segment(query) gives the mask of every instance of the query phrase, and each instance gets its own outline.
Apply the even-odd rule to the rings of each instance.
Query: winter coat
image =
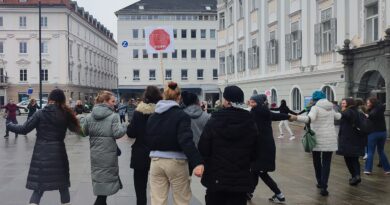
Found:
[[[333,108],[333,104],[326,99],[322,99],[317,102],[315,106],[313,106],[307,116],[298,116],[298,121],[308,123],[310,117],[311,121],[311,129],[316,133],[316,137],[317,143],[313,150],[313,151],[330,152],[336,151],[338,148],[337,139],[338,137],[335,130],[334,120],[341,120],[341,114],[335,112]]]
[[[245,110],[237,108],[225,108],[217,112],[214,112],[205,127],[199,141],[198,148],[205,161],[205,170],[200,182],[210,191],[241,192],[247,193],[253,190],[254,182],[250,171],[251,165],[256,160],[256,144],[258,136],[258,130],[251,114]]]
[[[31,190],[42,191],[58,190],[70,187],[69,172],[69,163],[64,141],[69,121],[67,119],[66,114],[55,105],[47,105],[44,109],[40,110],[22,125],[8,124],[8,129],[13,132],[21,134],[26,134],[30,132],[34,129],[36,129],[37,135],[27,180],[26,188]]]
[[[39,107],[36,103],[35,105],[28,104],[27,108],[29,112],[28,113],[28,118],[29,118],[34,114],[36,113],[37,109],[39,109]]]
[[[112,195],[119,191],[122,187],[122,185],[119,176],[119,171],[116,139],[123,137],[126,132],[126,128],[121,125],[120,122],[119,117],[111,108],[104,104],[98,104],[93,108],[92,112],[82,119],[82,127],[85,135],[90,137],[91,176],[92,178],[93,191],[95,195],[103,195],[107,196]]]
[[[370,129],[370,133],[379,132],[386,132],[386,123],[384,115],[385,109],[385,107],[381,105],[377,104],[374,108],[369,111],[368,118]]]
[[[278,113],[274,113],[270,111],[267,107],[262,106],[258,106],[251,109],[251,113],[253,117],[259,131],[257,146],[257,156],[256,161],[253,165],[253,170],[266,172],[270,172],[275,171],[275,167],[276,149],[274,138],[273,136],[272,121],[288,120],[289,116],[286,114]]]
[[[130,167],[134,169],[143,170],[148,171],[150,167],[150,156],[149,158],[150,150],[146,145],[145,136],[147,122],[151,114],[153,114],[155,109],[156,104],[150,104],[140,103],[137,107],[132,120],[127,129],[127,133],[128,137],[136,139],[134,144],[132,146],[131,160]]]
[[[76,105],[73,110],[74,110],[74,111],[76,114],[77,115],[83,114],[85,111],[85,109],[83,105]]]
[[[184,110],[184,112],[190,116],[191,120],[191,127],[193,134],[194,138],[193,139],[196,146],[198,145],[199,139],[205,126],[211,115],[206,112],[205,113],[199,105],[192,105],[187,107]]]
[[[355,107],[348,109],[342,113],[342,117],[340,123],[340,127],[338,139],[338,149],[337,154],[344,156],[351,157],[355,157],[364,156],[365,152],[364,148],[365,148],[367,140],[366,136],[361,136],[356,128],[356,123],[358,123],[358,116],[359,114]]]
[[[283,114],[287,114],[298,115],[298,113],[296,113],[291,110],[290,109],[288,106],[281,106],[278,108],[271,108],[272,111],[278,111]]]
[[[191,128],[191,121],[189,116],[181,109],[180,109],[178,104],[173,101],[166,100],[162,100],[157,103],[155,113],[150,116],[147,123],[146,136],[146,143],[151,151],[164,151],[183,152],[187,158],[189,163],[190,169],[191,170],[198,165],[203,164],[202,158],[200,154],[196,148],[193,140],[193,136]]]
[[[126,112],[128,106],[126,104],[120,103],[118,107],[118,111],[119,115],[124,116],[125,116]]]

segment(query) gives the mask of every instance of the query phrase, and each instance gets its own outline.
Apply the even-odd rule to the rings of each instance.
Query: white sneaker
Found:
[[[283,139],[284,137],[284,135],[281,135],[277,138],[279,139]]]
[[[291,141],[297,138],[294,136],[292,136],[288,139]]]

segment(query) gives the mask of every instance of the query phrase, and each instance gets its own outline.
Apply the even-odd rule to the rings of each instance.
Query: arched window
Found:
[[[302,99],[300,90],[298,88],[294,88],[292,92],[292,109],[296,111],[300,111],[301,109]]]
[[[253,95],[257,95],[258,93],[258,91],[257,90],[253,90]]]
[[[323,87],[322,91],[326,94],[327,99],[331,102],[335,100],[334,93],[332,89],[328,86],[324,86],[326,87]]]
[[[278,100],[277,102],[278,98],[277,93],[275,89],[272,89],[271,92],[271,104],[275,104],[273,103],[277,104]]]

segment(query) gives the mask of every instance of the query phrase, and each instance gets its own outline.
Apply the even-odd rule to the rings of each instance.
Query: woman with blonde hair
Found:
[[[199,177],[202,176],[204,168],[202,158],[193,141],[193,134],[191,128],[191,118],[178,106],[181,99],[181,91],[176,82],[170,82],[163,92],[163,100],[159,101],[156,106],[155,113],[150,116],[146,128],[146,135],[145,139],[147,145],[151,151],[149,155],[151,159],[150,171],[151,205],[166,205],[168,202],[168,197],[169,189],[172,189],[174,205],[188,205],[192,196],[190,186],[190,170],[194,169],[194,174]]]
[[[37,104],[36,100],[33,98],[31,99],[30,100],[30,101],[27,107],[28,111],[28,116],[27,120],[28,119],[35,114],[38,109],[40,109],[40,108]]]
[[[92,179],[93,191],[97,198],[94,205],[106,205],[107,197],[116,193],[123,187],[119,177],[119,171],[117,147],[116,140],[124,136],[126,132],[126,128],[120,124],[119,116],[114,111],[114,107],[116,99],[112,93],[108,91],[101,91],[95,100],[95,105],[91,113],[82,119],[82,127],[85,135],[90,137],[91,175]]]

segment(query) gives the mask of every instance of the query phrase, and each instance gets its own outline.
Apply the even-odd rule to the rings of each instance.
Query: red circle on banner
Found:
[[[163,29],[157,29],[153,31],[152,31],[149,37],[149,42],[150,46],[159,51],[164,50],[168,48],[171,42],[169,33],[168,33]]]

